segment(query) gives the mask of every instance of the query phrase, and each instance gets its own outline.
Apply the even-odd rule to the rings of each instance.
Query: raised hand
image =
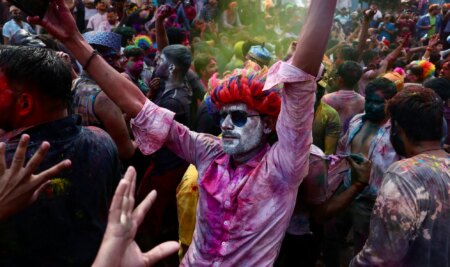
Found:
[[[26,152],[29,141],[29,135],[22,135],[12,162],[10,168],[7,168],[5,160],[5,153],[6,147],[5,143],[0,143],[0,219],[3,219],[24,208],[36,200],[41,191],[45,188],[50,178],[54,177],[71,165],[70,160],[65,160],[46,170],[38,174],[33,174],[44,159],[50,147],[49,142],[44,142],[33,156],[24,167],[25,157]]]
[[[156,20],[161,20],[161,21],[169,17],[176,12],[176,11],[179,7],[181,3],[182,2],[178,2],[176,6],[173,9],[172,7],[168,5],[164,5],[160,6],[157,10],[156,16]]]
[[[152,191],[137,208],[133,210],[135,201],[134,199],[136,179],[136,173],[133,167],[129,167],[127,171],[116,190],[110,209],[108,220],[108,224],[100,249],[93,266],[98,267],[112,267],[116,266],[131,267],[138,267],[151,266],[165,257],[176,252],[179,248],[178,242],[166,242],[145,253],[142,252],[134,240],[138,228],[156,198],[156,191]]]

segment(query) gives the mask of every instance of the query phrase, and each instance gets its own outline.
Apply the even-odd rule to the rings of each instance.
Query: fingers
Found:
[[[177,242],[173,241],[169,241],[161,244],[151,250],[143,255],[146,260],[145,259],[146,265],[147,266],[152,266],[159,261],[164,258],[172,254],[177,252],[179,249],[179,245]]]
[[[35,186],[42,183],[47,180],[58,175],[63,171],[70,167],[71,165],[71,161],[69,160],[65,160],[44,171],[36,175],[33,175],[30,181],[30,185],[34,187]]]
[[[35,153],[26,165],[25,170],[25,176],[28,176],[35,172],[35,171],[37,168],[41,163],[45,157],[50,147],[50,144],[47,142],[43,142],[39,148],[37,152],[35,152]]]
[[[0,142],[0,175],[1,175],[5,172],[6,168],[5,153],[6,148],[6,144],[2,142],[1,144]]]
[[[114,222],[115,223],[119,223],[121,219],[122,209],[122,203],[124,199],[125,193],[129,186],[129,182],[124,179],[122,179],[117,187],[113,198],[111,204],[109,211],[108,223],[109,222],[110,223]]]
[[[23,166],[25,159],[25,155],[27,148],[29,140],[29,136],[25,134],[21,136],[18,147],[17,147],[11,166],[11,170],[14,172],[18,172]]]
[[[147,196],[134,211],[133,214],[133,218],[138,226],[140,225],[145,217],[145,216],[155,201],[157,196],[156,190],[152,190]]]

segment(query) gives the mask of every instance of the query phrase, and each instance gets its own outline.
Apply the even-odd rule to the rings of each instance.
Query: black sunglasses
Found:
[[[253,117],[262,116],[261,114],[253,115],[249,115],[247,112],[243,111],[238,110],[234,111],[226,112],[225,111],[220,113],[220,123],[222,124],[225,119],[230,115],[232,121],[235,126],[240,127],[244,126],[247,122],[247,118],[249,117]]]

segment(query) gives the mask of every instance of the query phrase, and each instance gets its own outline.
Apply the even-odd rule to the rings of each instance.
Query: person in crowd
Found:
[[[95,5],[98,13],[92,16],[89,20],[87,24],[86,28],[94,31],[98,31],[101,23],[104,22],[108,22],[107,17],[107,8],[108,8],[105,0],[96,0]]]
[[[123,52],[126,60],[124,63],[125,65],[125,72],[122,73],[125,77],[131,80],[135,85],[139,87],[141,91],[145,94],[149,93],[149,88],[141,78],[141,74],[143,70],[144,66],[144,50],[137,46],[132,45],[126,47]]]
[[[218,0],[207,0],[200,11],[200,14],[198,18],[208,24],[212,22],[213,23],[217,23],[218,21],[219,12],[218,5]]]
[[[194,62],[194,66],[195,72],[199,75],[204,88],[208,88],[208,82],[211,77],[218,71],[217,67],[217,63],[215,58],[206,54],[200,54],[195,58]]]
[[[68,113],[71,96],[71,74],[66,64],[52,50],[36,47],[6,47],[0,51],[1,87],[0,128],[6,132],[0,136],[0,142],[6,142],[4,150],[6,164],[10,165],[17,147],[21,150],[28,148],[28,152],[22,161],[26,162],[45,140],[53,146],[36,171],[42,171],[68,158],[73,166],[54,175],[34,204],[10,217],[0,222],[0,231],[2,238],[0,242],[1,252],[0,265],[39,266],[87,266],[93,262],[105,230],[109,204],[121,174],[117,148],[107,133],[97,128],[86,128],[81,126],[79,117]],[[29,142],[19,142],[21,134],[27,134]]]
[[[14,34],[21,29],[23,29],[31,33],[35,33],[34,29],[26,22],[22,20],[23,16],[21,10],[12,4],[9,9],[9,11],[11,15],[11,19],[4,24],[2,29],[3,39],[3,44],[7,45]]]
[[[392,164],[384,174],[383,179],[370,221],[371,229],[369,237],[363,248],[351,262],[349,266],[444,266],[449,264],[449,220],[450,205],[448,197],[450,186],[449,155],[443,150],[441,145],[443,120],[443,102],[432,90],[419,87],[410,87],[397,94],[389,101],[386,109],[391,119],[392,127],[390,134],[390,139],[396,152],[405,159]],[[372,169],[361,167],[357,173],[362,176],[370,173]]]
[[[448,125],[450,125],[450,107],[449,103],[450,95],[450,91],[447,89],[450,88],[450,80],[443,78],[434,78],[436,79],[431,79],[423,83],[423,87],[431,89],[442,99],[444,106],[443,115],[445,120],[447,124],[444,128],[446,131],[445,141],[444,142],[446,150],[448,150],[448,146],[450,145],[450,131],[448,131]]]
[[[238,28],[238,29],[242,27],[242,25],[240,19],[238,11],[237,13],[238,7],[238,3],[235,1],[228,3],[228,9],[222,12],[221,26],[225,29],[230,30]]]
[[[372,168],[371,170],[369,184],[358,196],[347,210],[326,224],[325,237],[324,258],[327,266],[335,266],[339,263],[340,249],[351,227],[353,227],[354,253],[358,253],[361,250],[369,234],[369,224],[371,212],[380,187],[383,181],[383,174],[393,162],[399,160],[399,156],[395,151],[390,141],[389,136],[391,129],[391,124],[387,116],[384,111],[386,101],[392,98],[397,92],[395,84],[384,78],[378,78],[368,84],[366,91],[365,113],[356,115],[350,122],[349,128],[339,142],[337,151],[337,155],[341,155],[360,154],[371,161]],[[340,172],[342,176],[342,183],[336,194],[352,185],[352,177],[354,173],[350,166],[344,166]]]
[[[418,39],[423,38],[426,34],[429,38],[435,34],[439,34],[442,28],[442,20],[441,9],[439,5],[437,4],[431,4],[428,9],[428,14],[425,15],[421,17],[420,18],[417,22],[416,26],[417,36]]]
[[[360,65],[353,61],[346,61],[338,67],[338,71],[337,73],[339,77],[338,82],[339,86],[339,90],[333,93],[327,94],[322,97],[322,102],[329,105],[339,113],[342,131],[345,132],[351,119],[357,114],[364,112],[364,104],[365,102],[364,97],[357,93],[355,89],[362,74],[362,69]]]
[[[147,99],[134,84],[116,72],[100,57],[93,54],[93,50],[81,37],[62,0],[55,0],[58,9],[50,9],[42,21],[37,17],[30,18],[31,22],[39,23],[49,32],[64,43],[90,74],[125,113],[133,118],[131,123],[136,141],[147,155],[165,145],[189,162],[194,163],[199,171],[200,200],[197,214],[198,218],[193,242],[180,265],[187,266],[200,264],[213,266],[242,264],[250,266],[271,265],[274,261],[292,212],[299,185],[307,173],[308,159],[305,155],[309,150],[312,140],[310,131],[312,126],[315,85],[315,77],[318,73],[331,27],[336,1],[322,0],[312,2],[309,11],[309,17],[300,35],[292,63],[280,63],[273,66],[264,85],[256,74],[234,76],[215,89],[211,94],[211,99],[221,111],[223,140],[211,136],[194,133],[174,120],[175,113],[159,107]],[[281,101],[278,95],[270,90],[262,91],[284,82],[284,88],[281,94],[283,102],[277,124],[278,142],[271,147],[267,145],[266,138],[275,125],[273,119],[278,112],[269,105]],[[239,85],[247,85],[246,88],[252,88],[250,95],[259,96],[260,101],[245,100],[239,95],[229,93]],[[172,71],[175,77],[176,65],[170,55],[165,59],[168,46],[162,54],[161,70]]]
[[[120,25],[119,24],[117,12],[114,8],[108,8],[106,12],[106,21],[102,21],[99,25],[97,31],[100,31],[111,32],[116,28]]]
[[[73,112],[81,116],[83,125],[88,126],[94,126],[99,127],[107,131],[117,146],[121,160],[124,161],[130,160],[135,153],[136,147],[130,137],[129,131],[122,112],[109,98],[102,90],[102,89],[85,71],[81,76],[73,81],[72,91],[73,101]],[[87,42],[95,47],[102,57],[112,66],[116,69],[121,70],[119,53],[121,45],[121,40],[120,35],[110,32],[89,32],[83,35]]]

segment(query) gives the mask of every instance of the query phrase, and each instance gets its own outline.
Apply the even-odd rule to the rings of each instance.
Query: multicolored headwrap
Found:
[[[422,78],[424,80],[433,76],[435,72],[436,69],[434,64],[428,61],[424,60],[419,60],[421,61],[414,61],[413,64],[418,65],[422,68],[422,77],[419,78]]]
[[[134,40],[134,44],[139,47],[145,51],[147,51],[151,48],[153,47],[153,43],[150,38],[149,36],[145,35],[137,35]]]
[[[265,45],[257,45],[251,47],[248,53],[248,56],[253,60],[254,60],[262,65],[269,65],[272,58],[271,53],[263,46]]]
[[[400,73],[393,71],[394,72],[389,72],[384,75],[383,77],[391,81],[396,85],[397,91],[399,91],[403,90],[404,86],[404,77]]]
[[[117,53],[119,53],[121,49],[121,42],[122,36],[119,34],[111,32],[99,32],[91,31],[83,34],[83,37],[89,44],[94,45],[100,45],[112,49]]]
[[[215,106],[215,108],[210,108],[210,110],[219,110],[224,106],[228,104],[241,103],[245,103],[247,107],[269,117],[275,121],[278,117],[281,106],[281,99],[278,92],[278,89],[274,89],[263,91],[266,76],[268,69],[266,67],[260,71],[256,71],[247,69],[236,69],[233,73],[221,80],[217,80],[217,76],[213,76],[209,84],[214,88],[209,93],[206,102]]]

